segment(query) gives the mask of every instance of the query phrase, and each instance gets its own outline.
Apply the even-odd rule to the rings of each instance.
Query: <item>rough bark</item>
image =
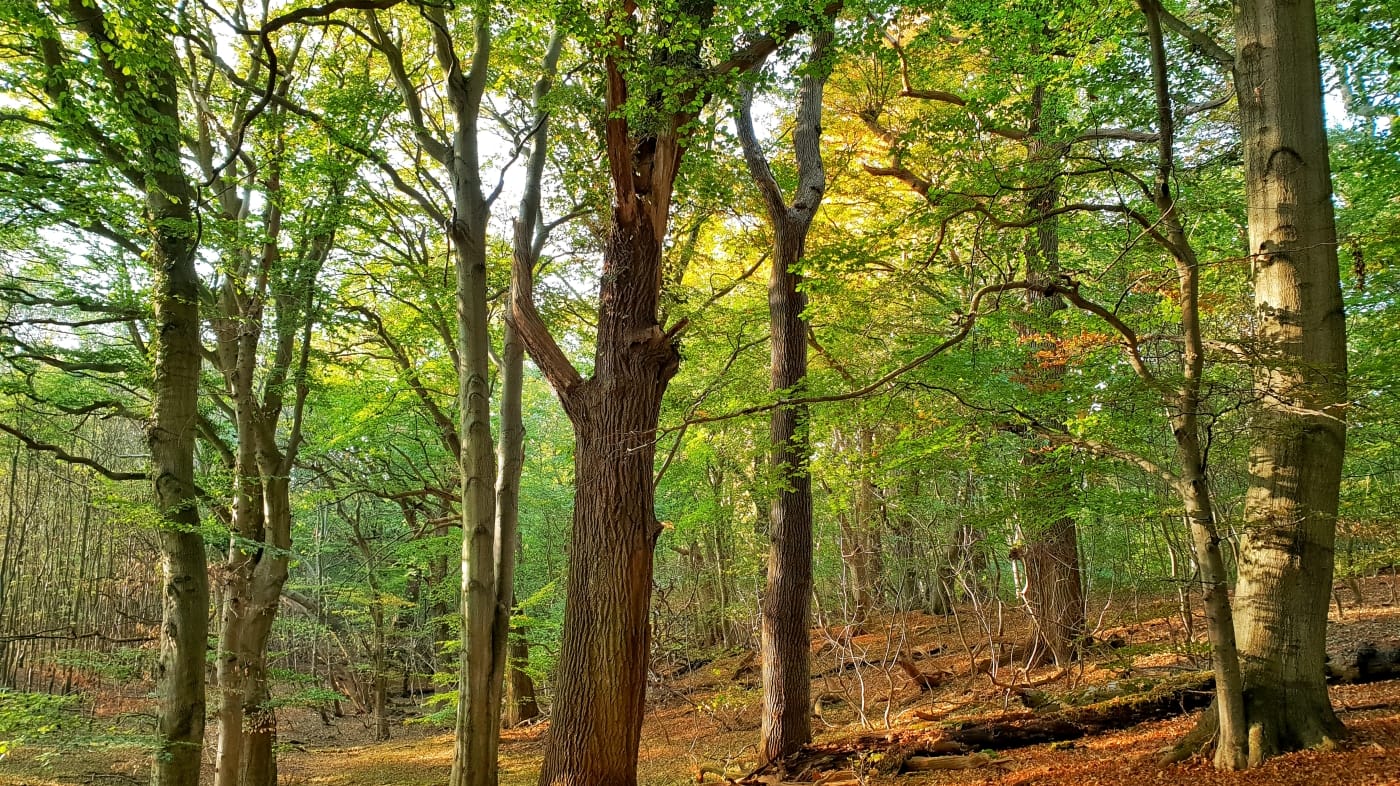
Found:
[[[675,349],[656,324],[657,279],[661,261],[660,240],[646,210],[627,216],[620,209],[615,216],[605,258],[595,376],[575,386],[566,406],[574,425],[576,444],[576,493],[558,684],[549,743],[540,779],[541,784],[634,784],[650,641],[648,618],[655,540],[661,529],[654,516],[652,481],[655,431],[663,392],[679,361]]]
[[[1085,626],[1083,583],[1075,519],[1066,512],[1075,493],[1072,481],[1038,446],[1031,446],[1023,458],[1022,512],[1027,515],[1021,529],[1023,541],[1018,553],[1025,571],[1024,599],[1035,625],[1034,657],[1038,659],[1047,654],[1060,666],[1077,658]],[[1053,282],[1060,274],[1058,202],[1060,198],[1059,177],[1068,148],[1054,139],[1045,108],[1045,86],[1034,87],[1029,131],[1025,137],[1026,159],[1034,183],[1028,192],[1026,209],[1033,226],[1023,245],[1027,280],[1033,283]],[[1060,385],[1066,368],[1062,363],[1030,361],[1025,382],[1033,388],[1054,389]],[[1027,311],[1042,316],[1065,308],[1062,298],[1045,294],[1034,289],[1027,290]],[[1031,344],[1039,350],[1055,350],[1039,339]],[[1020,328],[1026,339],[1038,328]]]
[[[674,340],[685,324],[662,330],[658,310],[663,277],[662,250],[678,168],[698,110],[709,96],[699,84],[687,92],[651,85],[645,100],[655,111],[646,125],[631,128],[626,65],[633,52],[625,31],[639,21],[635,4],[608,5],[606,23],[617,35],[605,45],[605,149],[613,191],[613,209],[603,255],[593,375],[584,381],[552,336],[533,305],[532,271],[517,262],[512,279],[512,318],[531,356],[552,385],[573,425],[576,442],[576,490],[563,636],[552,724],[539,781],[544,786],[632,786],[635,782],[650,640],[648,619],[655,541],[661,529],[653,511],[655,439],[662,395],[678,367],[679,353]],[[716,78],[760,62],[777,47],[779,36],[759,36],[705,76]],[[703,56],[699,39],[688,51],[667,53],[685,74]],[[712,9],[682,19],[704,30]],[[778,35],[785,38],[797,32],[798,24],[790,21]],[[663,35],[672,22],[658,18]]]
[[[771,465],[777,486],[771,503],[767,579],[762,605],[761,668],[764,699],[759,746],[760,760],[766,762],[789,755],[811,740],[810,610],[812,586],[813,513],[809,462],[811,454],[807,405],[776,408],[770,415]],[[831,37],[828,31],[815,32],[798,98],[793,140],[799,181],[792,205],[786,204],[753,130],[750,108],[752,92],[744,94],[735,116],[748,170],[762,195],[774,241],[768,293],[771,341],[770,390],[799,396],[807,376],[807,346],[806,295],[799,290],[806,237],[825,190],[825,174],[820,154],[822,95],[829,70],[823,62]]]
[[[1249,234],[1260,366],[1256,371],[1250,473],[1241,541],[1235,617],[1246,702],[1249,765],[1286,750],[1332,745],[1343,730],[1330,704],[1324,681],[1324,647],[1342,461],[1345,442],[1346,363],[1345,324],[1339,277],[1327,142],[1324,123],[1315,8],[1312,1],[1242,0],[1235,5],[1236,78],[1244,152]]]
[[[1032,650],[1037,660],[1047,655],[1058,665],[1064,665],[1077,658],[1084,633],[1085,615],[1082,571],[1080,565],[1076,521],[1061,512],[1068,484],[1061,479],[1049,480],[1045,476],[1063,469],[1045,465],[1042,454],[1032,453],[1024,461],[1031,476],[1026,490],[1036,497],[1026,505],[1029,510],[1048,509],[1054,512],[1030,522],[1023,530],[1024,542],[1012,555],[1021,561],[1025,571],[1025,584],[1023,596],[1035,625],[1035,639]]]
[[[507,676],[505,710],[503,725],[507,728],[511,728],[539,717],[540,709],[537,700],[533,681],[527,670],[529,662],[529,643],[524,634],[523,630],[518,627],[513,630],[509,651],[509,671]]]

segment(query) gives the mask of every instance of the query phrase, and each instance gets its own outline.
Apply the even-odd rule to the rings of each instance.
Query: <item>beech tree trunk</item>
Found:
[[[770,505],[769,548],[766,585],[762,603],[761,644],[761,676],[764,697],[759,748],[761,763],[791,755],[811,740],[810,610],[812,589],[813,514],[810,470],[809,407],[803,403],[774,409],[770,416],[771,464],[777,488]],[[773,239],[773,256],[768,290],[771,342],[770,389],[792,398],[804,395],[807,372],[807,343],[806,296],[799,290],[806,237],[825,190],[825,174],[820,154],[822,95],[829,70],[822,62],[832,34],[815,32],[799,94],[793,140],[799,180],[792,205],[787,205],[754,133],[750,110],[752,92],[744,93],[736,114],[736,125],[749,172],[762,194]]]
[[[339,203],[346,180],[332,178],[325,213],[300,216],[309,228],[308,241],[293,259],[285,259],[279,245],[283,221],[280,200],[270,199],[261,217],[262,245],[259,253],[245,247],[232,252],[224,267],[217,314],[211,321],[215,344],[212,354],[224,380],[225,392],[233,410],[236,444],[231,448],[218,444],[234,477],[234,496],[228,510],[231,528],[220,591],[220,618],[216,676],[220,696],[214,786],[276,786],[276,712],[271,708],[267,669],[267,646],[288,574],[292,525],[290,472],[300,446],[311,329],[316,320],[312,303],[315,281],[334,244],[336,223],[326,219]],[[247,206],[234,185],[239,173],[233,167],[223,172],[219,204],[226,221],[245,221]],[[281,192],[281,140],[265,163],[264,185],[273,196]],[[209,127],[201,124],[199,155],[207,176],[214,177]],[[270,342],[263,342],[266,304],[274,305]],[[288,391],[292,392],[290,415],[286,411]],[[286,437],[279,433],[279,424],[287,422]],[[217,434],[204,433],[206,439],[219,442]],[[260,396],[254,382],[260,379],[263,389]]]
[[[120,79],[113,85],[117,99],[137,102],[129,110],[150,123],[141,139],[146,182],[133,184],[145,188],[146,220],[155,239],[146,259],[153,276],[154,324],[151,332],[154,356],[153,383],[154,405],[148,432],[156,506],[161,521],[159,535],[163,581],[159,656],[156,669],[157,724],[152,776],[153,786],[198,786],[205,724],[205,655],[207,643],[209,594],[204,542],[199,530],[198,496],[194,479],[194,454],[202,349],[200,341],[199,280],[195,264],[197,240],[193,210],[194,190],[178,164],[182,147],[174,54],[169,38],[159,34],[152,39],[161,62],[146,69],[147,82],[138,87]],[[72,4],[82,30],[94,43],[107,40],[105,16],[97,5]]]
[[[1241,0],[1235,4],[1236,76],[1245,164],[1249,233],[1261,367],[1256,370],[1249,487],[1246,498],[1235,603],[1235,624],[1244,679],[1249,766],[1279,752],[1333,744],[1342,731],[1324,684],[1324,650],[1341,470],[1345,443],[1346,349],[1326,134],[1324,123],[1315,8],[1312,1]]]
[[[265,535],[267,539],[254,575],[239,644],[244,671],[242,677],[243,724],[241,731],[245,750],[241,781],[244,786],[277,786],[276,748],[277,722],[275,710],[269,704],[271,696],[267,663],[268,640],[280,601],[281,590],[287,581],[291,543],[291,514],[289,500],[289,481],[290,463],[277,460],[277,470],[267,468],[264,496],[268,524]],[[283,458],[278,450],[277,459]]]
[[[201,361],[198,278],[194,263],[190,190],[182,175],[166,174],[146,199],[150,222],[157,227],[156,241],[150,253],[155,292],[154,367],[155,412],[148,432],[157,509],[162,521],[159,536],[163,581],[160,651],[156,669],[157,715],[157,743],[152,776],[154,786],[198,786],[205,721],[205,655],[207,634],[208,582],[194,479],[194,440]]]

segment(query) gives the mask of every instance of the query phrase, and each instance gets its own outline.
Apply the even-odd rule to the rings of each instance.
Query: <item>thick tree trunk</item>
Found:
[[[1047,522],[1031,522],[1033,530],[1027,532],[1026,541],[1018,553],[1025,569],[1026,581],[1024,598],[1034,620],[1036,641],[1033,647],[1039,655],[1048,654],[1057,665],[1064,665],[1075,659],[1084,633],[1085,612],[1082,573],[1079,559],[1076,524],[1072,516],[1056,515]]]
[[[606,153],[613,190],[613,209],[601,274],[593,376],[584,381],[543,323],[533,303],[532,270],[516,261],[512,286],[512,317],[531,355],[557,393],[574,427],[576,443],[576,490],[564,626],[552,725],[539,781],[542,786],[631,786],[635,783],[650,641],[648,620],[655,542],[661,528],[654,515],[654,453],[661,399],[681,360],[674,339],[685,323],[663,330],[657,309],[663,282],[662,256],[675,180],[698,107],[708,97],[697,82],[684,94],[655,91],[641,98],[655,110],[635,133],[629,122],[629,38],[621,32],[605,49]],[[780,39],[769,37],[735,55],[719,71],[747,68],[767,57]],[[638,19],[636,5],[608,6],[605,12],[610,29],[621,31]],[[688,52],[667,54],[686,69],[703,58],[699,37]],[[698,15],[683,14],[677,21],[709,26],[707,10]],[[670,30],[672,21],[660,19],[660,30]]]
[[[1063,467],[1054,466],[1056,461],[1032,447],[1023,458],[1022,510],[1028,520],[1023,523],[1024,543],[1020,551],[1026,576],[1024,599],[1036,625],[1033,649],[1040,655],[1049,654],[1058,666],[1076,659],[1085,628],[1083,577],[1078,550],[1077,523],[1067,511],[1077,492]],[[1060,198],[1058,175],[1068,151],[1066,145],[1053,140],[1053,129],[1047,129],[1043,86],[1037,85],[1033,93],[1031,131],[1026,140],[1026,153],[1033,183],[1028,193],[1027,212],[1034,221],[1034,231],[1025,240],[1026,279],[1037,284],[1053,283],[1059,275],[1059,220],[1054,211]],[[1026,377],[1029,386],[1052,390],[1059,386],[1065,370],[1064,364],[1032,359],[1027,365]],[[1027,310],[1042,316],[1065,308],[1059,296],[1045,296],[1033,289],[1027,291]],[[1031,346],[1054,352],[1044,341],[1034,341]]]
[[[636,770],[650,642],[648,618],[655,541],[660,529],[653,510],[654,439],[663,391],[676,370],[680,357],[657,323],[658,278],[661,267],[661,240],[650,221],[650,211],[636,210],[629,216],[615,215],[605,257],[594,377],[567,392],[566,407],[575,428],[576,450],[575,469],[576,489],[563,636],[549,744],[540,777],[543,786],[634,786]]]
[[[1324,645],[1345,434],[1346,368],[1345,323],[1340,287],[1327,144],[1324,124],[1315,9],[1312,1],[1242,0],[1236,4],[1236,75],[1245,158],[1247,201],[1261,367],[1256,372],[1250,475],[1240,553],[1235,622],[1244,678],[1250,766],[1278,752],[1332,744],[1342,731],[1324,685]]]

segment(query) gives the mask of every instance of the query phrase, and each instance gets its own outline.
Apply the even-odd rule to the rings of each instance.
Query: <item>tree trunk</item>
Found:
[[[854,502],[851,515],[852,535],[849,542],[848,562],[852,570],[855,617],[857,621],[866,619],[870,613],[879,609],[883,602],[883,549],[878,512],[880,504],[875,483],[871,477],[874,463],[874,427],[862,426],[858,429],[857,448],[859,467]]]
[[[263,478],[262,498],[264,506],[264,543],[252,576],[249,599],[240,633],[240,660],[243,666],[242,683],[244,760],[240,776],[241,786],[277,786],[275,751],[277,724],[275,709],[270,706],[271,693],[268,678],[267,655],[269,639],[288,574],[291,543],[291,521],[289,463],[275,445],[265,443],[259,454],[260,472]],[[264,432],[263,440],[274,440],[274,434]]]
[[[496,459],[492,434],[486,237],[489,206],[482,190],[477,132],[480,104],[486,83],[491,47],[490,14],[485,6],[477,8],[472,23],[474,49],[466,72],[456,51],[445,12],[437,7],[428,12],[435,28],[435,51],[444,79],[454,125],[451,144],[443,155],[452,181],[452,216],[446,228],[455,253],[457,319],[458,391],[462,531],[461,618],[462,645],[458,665],[459,687],[453,762],[449,778],[450,786],[494,786],[497,780],[500,706],[511,591],[501,585],[509,580],[507,565],[513,565],[513,541],[504,544],[496,527]]]
[[[390,738],[387,714],[387,677],[385,620],[382,596],[375,590],[376,598],[371,603],[371,619],[373,624],[372,681],[372,702],[375,725],[375,739],[383,742]]]
[[[769,548],[766,585],[762,603],[761,646],[761,678],[764,696],[759,753],[762,763],[784,758],[811,741],[810,607],[812,590],[813,512],[810,467],[809,406],[797,404],[774,409],[770,415],[771,465],[777,488],[770,505]],[[768,291],[771,343],[770,390],[792,398],[804,395],[808,367],[806,297],[800,289],[806,238],[825,191],[825,174],[820,152],[822,98],[829,69],[821,62],[832,35],[825,30],[814,33],[806,72],[799,91],[793,144],[798,166],[798,182],[792,205],[786,204],[753,129],[750,110],[752,91],[744,93],[735,117],[749,172],[763,197],[773,240],[773,256]]]
[[[874,427],[860,424],[857,428],[855,444],[851,444],[849,437],[838,430],[834,440],[837,451],[847,456],[851,468],[851,506],[848,513],[837,514],[840,533],[839,547],[842,561],[845,596],[849,604],[849,618],[856,623],[862,621],[882,605],[883,546],[877,513],[880,505],[876,486],[870,476],[874,462]],[[843,374],[851,382],[855,378]]]
[[[1041,654],[1048,654],[1057,665],[1065,665],[1076,658],[1084,630],[1085,613],[1082,576],[1079,560],[1076,523],[1071,516],[1054,514],[1048,521],[1032,521],[1019,554],[1025,570],[1025,600],[1035,623],[1035,642],[1032,649]],[[1041,493],[1046,491],[1044,484],[1031,483]],[[1034,469],[1043,469],[1043,465],[1033,465]]]
[[[496,492],[497,529],[510,550],[512,560],[519,557],[521,546],[519,528],[520,480],[524,458],[524,431],[522,405],[524,349],[514,328],[508,323],[504,330],[501,364],[499,465]],[[533,682],[526,671],[529,659],[529,645],[522,628],[511,626],[508,647],[504,716],[504,725],[508,728],[538,716],[540,711],[535,699]],[[517,229],[517,253],[529,253],[533,246],[533,236],[525,221]],[[511,611],[514,607],[513,574],[510,587],[502,587],[511,590]]]
[[[1198,258],[1184,227],[1172,187],[1175,175],[1174,143],[1175,119],[1158,0],[1138,0],[1147,24],[1152,78],[1156,107],[1158,158],[1152,196],[1160,216],[1161,244],[1172,255],[1177,271],[1182,340],[1181,381],[1174,391],[1161,387],[1176,448],[1176,490],[1180,496],[1200,575],[1215,685],[1215,698],[1206,716],[1216,742],[1215,760],[1219,767],[1235,768],[1244,764],[1244,708],[1241,676],[1232,612],[1229,604],[1228,583],[1208,480],[1207,445],[1203,445],[1200,418],[1205,357],[1200,312],[1200,279]],[[1150,383],[1154,379],[1140,368],[1138,374]],[[1186,741],[1178,750],[1187,751],[1192,745]]]
[[[541,785],[632,786],[635,782],[650,640],[648,617],[653,567],[653,548],[661,527],[654,517],[654,439],[663,391],[678,367],[678,354],[657,323],[658,278],[661,267],[661,238],[652,225],[650,211],[636,210],[629,216],[615,213],[605,256],[594,376],[567,393],[566,408],[574,425],[576,444],[576,489],[563,635],[550,739],[540,778]]]
[[[462,623],[463,641],[459,666],[460,695],[457,718],[456,749],[450,782],[454,786],[493,786],[495,782],[502,675],[499,665],[494,631],[497,625],[498,560],[495,503],[496,468],[490,422],[490,374],[484,204],[482,212],[468,220],[461,220],[454,232],[457,249],[459,355],[463,361],[459,372],[460,432],[463,436],[461,464],[463,534],[462,551]],[[507,560],[514,557],[510,547],[505,548]]]
[[[154,274],[155,322],[154,412],[148,433],[157,510],[161,518],[159,537],[164,587],[159,657],[156,670],[157,714],[157,744],[152,771],[153,786],[198,786],[205,721],[205,654],[208,629],[208,581],[194,479],[194,451],[201,358],[198,277],[194,262],[194,244],[189,188],[182,174],[168,173],[156,178],[160,185],[147,196],[148,219],[157,230],[149,261]],[[171,139],[171,148],[179,150],[178,140]]]
[[[257,651],[250,651],[245,632],[251,612],[254,571],[256,567],[256,547],[265,531],[260,480],[256,468],[256,439],[253,423],[255,404],[251,388],[254,357],[253,347],[243,353],[241,366],[228,375],[234,379],[243,378],[232,392],[236,416],[235,427],[239,436],[234,471],[236,487],[232,506],[232,531],[228,540],[228,556],[221,572],[219,632],[216,662],[216,681],[219,698],[214,786],[238,786],[242,781],[244,761],[246,690],[249,669],[257,659]],[[229,324],[239,324],[238,313],[229,311]],[[255,336],[262,331],[238,331]]]
[[[605,48],[605,134],[613,210],[602,265],[593,376],[584,381],[543,322],[533,302],[532,271],[517,260],[512,281],[512,315],[523,342],[561,400],[575,430],[576,489],[563,635],[552,724],[539,782],[543,786],[634,786],[651,635],[648,622],[655,543],[661,528],[654,515],[655,438],[662,396],[681,359],[674,339],[686,324],[662,330],[658,310],[663,279],[662,252],[676,177],[699,108],[709,96],[695,83],[685,95],[656,91],[641,97],[653,110],[647,123],[633,130],[629,121],[628,37],[621,34]],[[764,60],[780,39],[769,37],[739,53],[719,68],[722,74]],[[639,21],[635,4],[607,6],[607,24],[616,31]],[[685,51],[666,54],[686,73],[704,56],[699,38]],[[708,16],[685,14],[680,18],[703,30],[710,22]],[[659,19],[659,28],[670,31],[671,20]]]
[[[524,630],[518,627],[513,630],[509,650],[509,669],[506,687],[506,704],[503,726],[511,728],[539,717],[540,711],[536,698],[534,684],[527,670],[529,661],[529,643],[524,634]]]
[[[1244,678],[1250,766],[1283,751],[1333,744],[1343,730],[1330,704],[1324,681],[1324,649],[1341,469],[1345,442],[1346,363],[1345,322],[1340,287],[1314,3],[1244,0],[1236,3],[1236,78],[1245,161],[1249,233],[1261,367],[1255,373],[1256,408],[1252,417],[1251,482],[1246,498],[1235,605],[1235,623]]]
[[[1058,666],[1077,658],[1085,624],[1083,576],[1079,559],[1076,521],[1067,511],[1076,492],[1066,467],[1041,451],[1039,446],[1030,446],[1023,459],[1022,512],[1027,515],[1022,527],[1024,543],[1020,551],[1025,572],[1025,600],[1035,624],[1034,652],[1050,655]],[[1054,282],[1059,275],[1059,220],[1054,211],[1060,198],[1058,177],[1069,149],[1054,139],[1044,109],[1044,85],[1034,87],[1026,153],[1031,182],[1027,198],[1027,213],[1034,221],[1034,231],[1026,237],[1023,248],[1027,280],[1039,284]],[[1035,360],[1041,350],[1053,355],[1056,350],[1053,332],[1050,341],[1035,341],[1030,345],[1038,350],[1026,366],[1026,385],[1048,391],[1059,387],[1066,368],[1062,362]],[[1027,291],[1027,311],[1042,317],[1065,307],[1061,298],[1031,289]],[[1023,336],[1042,328],[1026,326],[1021,329]]]
[[[810,685],[810,615],[813,543],[811,478],[808,469],[810,451],[807,405],[776,408],[770,415],[771,461],[778,486],[770,507],[771,522],[766,588],[762,604],[761,665],[764,701],[761,728],[760,760],[766,762],[786,756],[811,740]],[[805,296],[798,289],[802,277],[797,270],[807,226],[780,225],[775,227],[775,252],[769,287],[771,346],[771,390],[800,394],[807,370]]]

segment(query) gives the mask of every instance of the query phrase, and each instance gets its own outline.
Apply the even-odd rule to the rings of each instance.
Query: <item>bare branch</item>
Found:
[[[11,435],[22,442],[28,449],[52,454],[56,458],[67,463],[87,467],[114,481],[147,481],[150,477],[145,473],[116,471],[109,468],[94,459],[72,454],[60,446],[40,441],[30,436],[19,429],[4,422],[0,422],[0,430]]]

